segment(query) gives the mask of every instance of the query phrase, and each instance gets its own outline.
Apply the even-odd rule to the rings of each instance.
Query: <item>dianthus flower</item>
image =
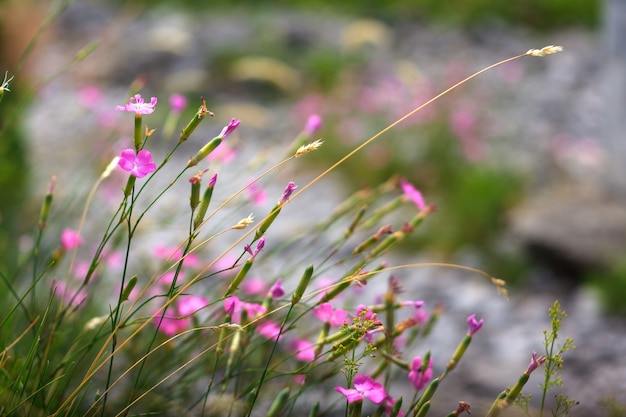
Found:
[[[146,150],[140,150],[137,155],[133,149],[127,149],[122,152],[118,164],[122,169],[129,172],[134,176],[138,178],[141,178],[156,170],[156,165],[152,160],[152,156],[150,152]]]
[[[345,310],[339,309],[334,309],[330,303],[323,303],[318,306],[314,307],[313,312],[318,318],[324,322],[328,323],[333,326],[341,325],[348,322],[347,313]]]
[[[157,102],[157,97],[152,97],[150,103],[145,103],[143,99],[140,94],[136,94],[129,99],[129,103],[125,105],[121,106],[116,106],[115,109],[117,111],[123,111],[135,113],[136,115],[149,114],[154,113],[154,107]]]
[[[387,398],[387,394],[383,386],[375,381],[371,378],[365,375],[357,374],[354,378],[354,389],[347,389],[338,386],[334,389],[344,395],[349,403],[352,403],[357,401],[361,401],[365,398],[367,398],[376,404],[380,404]]]
[[[467,318],[468,328],[468,333],[471,337],[472,336],[482,327],[484,321],[485,320],[481,318],[478,322],[476,319],[476,316],[477,315],[473,314]]]
[[[228,125],[224,127],[218,137],[222,138],[223,139],[225,138],[236,129],[240,125],[241,121],[235,118],[232,118]]]
[[[256,329],[257,333],[264,337],[268,339],[273,340],[278,338],[280,334],[280,325],[274,322],[270,321],[265,321],[259,325]]]
[[[431,358],[426,369],[425,369],[423,373],[421,369],[422,365],[422,359],[420,356],[416,356],[413,360],[411,370],[408,375],[408,378],[412,383],[416,390],[420,390],[423,389],[432,377],[433,370],[432,369],[432,360]]]

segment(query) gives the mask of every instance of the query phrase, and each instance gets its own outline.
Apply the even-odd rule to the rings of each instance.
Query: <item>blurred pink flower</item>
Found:
[[[118,165],[124,170],[130,173],[137,178],[141,178],[156,170],[156,166],[152,160],[152,156],[150,152],[146,150],[140,150],[138,154],[135,154],[135,149],[127,149],[122,152]]]
[[[305,339],[298,339],[292,345],[295,352],[295,359],[306,362],[312,362],[315,358],[315,345],[309,341]]]
[[[89,109],[94,109],[98,107],[98,105],[102,103],[104,96],[102,89],[94,85],[86,85],[79,88],[78,93],[78,101],[84,106]]]
[[[267,283],[262,279],[257,277],[255,278],[247,278],[242,284],[240,288],[244,292],[249,295],[256,295],[265,293],[267,288]]]
[[[270,340],[278,338],[280,334],[280,325],[274,322],[270,321],[265,321],[256,328],[256,332],[262,336]]]
[[[61,238],[60,237],[62,247],[66,250],[71,250],[77,248],[83,241],[78,231],[67,228],[62,231]]]
[[[227,142],[221,142],[215,149],[215,150],[208,155],[207,159],[214,162],[226,163],[230,162],[235,158],[236,154],[235,150],[229,146]]]
[[[187,101],[186,97],[180,94],[175,93],[169,96],[169,103],[171,107],[173,113],[181,113],[187,106]]]
[[[402,190],[405,196],[415,204],[420,211],[425,210],[427,206],[422,195],[420,191],[416,189],[413,185],[406,180],[401,178],[400,185]]]
[[[313,135],[315,133],[321,128],[323,122],[321,117],[317,114],[313,114],[308,117],[304,130],[305,133],[309,135]]]
[[[285,291],[283,287],[282,286],[282,279],[280,278],[270,287],[269,294],[270,296],[275,299],[279,299],[285,295]]]
[[[267,199],[267,194],[265,190],[259,186],[257,182],[250,181],[246,188],[246,193],[247,191],[248,196],[254,205],[261,205],[265,203]]]
[[[116,106],[114,110],[119,111],[133,112],[137,115],[150,114],[154,112],[154,107],[157,102],[157,97],[152,97],[150,103],[145,103],[143,99],[140,94],[136,94],[129,99],[129,103],[125,105],[121,106]]]

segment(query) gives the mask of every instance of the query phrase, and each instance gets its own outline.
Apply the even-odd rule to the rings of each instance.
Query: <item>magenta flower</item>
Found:
[[[361,401],[365,398],[367,398],[376,404],[381,404],[387,398],[387,394],[383,386],[375,381],[371,378],[365,375],[357,374],[354,379],[354,389],[347,389],[338,386],[334,389],[344,395],[349,403],[352,403],[357,401]]]
[[[547,360],[547,357],[543,356],[541,356],[537,357],[537,352],[533,351],[532,354],[531,360],[526,371],[525,370],[525,374],[529,375],[540,366]]]
[[[279,278],[270,288],[268,293],[272,298],[277,299],[281,298],[285,295],[285,291],[283,287],[282,286],[282,278]]]
[[[298,187],[299,186],[296,186],[294,182],[289,182],[283,193],[283,195],[281,199],[278,203],[279,205],[283,205],[284,204],[288,201],[292,194]]]
[[[171,107],[173,113],[181,113],[187,106],[187,101],[186,97],[180,94],[175,93],[175,94],[170,95],[169,99],[169,103]]]
[[[254,251],[252,251],[251,246],[247,244],[244,246],[244,250],[248,252],[253,258],[257,256],[258,254],[263,248],[265,244],[265,238],[264,236],[259,239],[259,240]]]
[[[280,334],[280,325],[274,322],[270,321],[265,321],[256,328],[257,333],[266,338],[272,340],[274,340],[278,338]]]
[[[477,315],[473,314],[467,318],[468,328],[468,335],[473,336],[482,326],[484,321],[485,320],[481,318],[478,322],[476,319],[476,316]]]
[[[311,135],[318,131],[321,128],[322,124],[322,118],[317,114],[313,114],[308,117],[304,130],[305,134]]]
[[[296,353],[294,357],[298,360],[306,362],[310,362],[314,361],[315,357],[315,345],[309,341],[304,339],[297,339],[293,344],[293,348]]]
[[[328,323],[333,326],[343,325],[344,323],[348,323],[347,311],[340,309],[334,309],[330,303],[323,303],[318,306],[314,307],[313,312],[318,318],[324,322]]]
[[[60,237],[62,247],[66,250],[71,250],[77,248],[83,241],[78,231],[66,228],[62,231],[61,238]]]
[[[152,160],[152,156],[150,152],[146,150],[140,150],[138,154],[135,154],[135,150],[131,149],[127,149],[122,152],[118,165],[124,170],[130,172],[134,177],[141,178],[156,170],[156,166]]]
[[[432,359],[430,359],[429,364],[423,373],[421,369],[422,365],[422,357],[416,356],[413,360],[411,370],[408,375],[408,379],[411,381],[416,390],[420,390],[424,388],[431,379],[433,371],[432,368]]]
[[[410,183],[404,179],[401,179],[400,182],[401,188],[405,196],[409,199],[414,202],[414,203],[420,211],[425,210],[427,206],[422,195],[420,191],[419,191]]]
[[[237,323],[241,323],[242,316],[242,312],[246,312],[247,316],[254,317],[264,314],[266,312],[266,308],[259,304],[249,303],[242,301],[236,296],[230,296],[224,300],[224,308],[227,314],[232,317],[232,322]]]
[[[182,296],[178,298],[176,306],[178,313],[182,316],[187,316],[191,315],[204,308],[209,304],[209,301],[203,297],[194,295],[189,295],[187,296]]]
[[[145,103],[143,99],[140,94],[136,94],[129,99],[129,103],[123,106],[116,106],[115,109],[117,111],[123,111],[135,113],[136,115],[149,114],[154,113],[154,107],[157,102],[157,97],[152,97],[150,103]]]
[[[238,119],[232,118],[228,125],[224,127],[218,137],[224,139],[235,130],[237,129],[241,122]]]

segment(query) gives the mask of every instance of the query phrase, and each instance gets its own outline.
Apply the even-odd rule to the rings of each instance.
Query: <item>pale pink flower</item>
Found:
[[[357,374],[354,378],[354,389],[346,389],[342,387],[335,387],[335,390],[344,395],[349,403],[361,401],[365,398],[367,398],[376,404],[381,404],[387,398],[387,394],[383,386],[368,376]]]
[[[227,163],[231,161],[235,158],[236,154],[235,150],[230,147],[227,142],[221,142],[214,151],[210,153],[206,158],[211,161],[223,163]]]
[[[296,186],[294,182],[289,182],[283,193],[283,195],[281,199],[278,203],[279,205],[283,205],[284,204],[288,201],[292,194],[298,187],[299,186]]]
[[[104,96],[102,89],[94,85],[88,85],[81,87],[78,91],[78,101],[84,106],[89,109],[93,109],[97,108],[100,103],[102,103]]]
[[[541,356],[537,357],[537,352],[533,351],[532,354],[531,360],[525,372],[525,374],[529,375],[540,366],[547,360],[547,357],[543,356]]]
[[[266,282],[262,279],[257,277],[258,278],[253,278],[247,279],[243,282],[241,286],[241,290],[247,294],[252,295],[262,294],[266,292],[267,286]]]
[[[154,113],[154,107],[157,102],[157,97],[152,97],[150,103],[145,103],[143,99],[140,94],[136,94],[129,99],[129,103],[125,105],[121,106],[116,106],[115,109],[117,111],[123,111],[135,113],[136,115],[149,114]]]
[[[78,290],[68,287],[64,281],[58,281],[54,280],[52,286],[55,296],[59,297],[65,303],[75,308],[81,306],[85,301],[87,297],[87,292],[85,288]]]
[[[61,238],[60,237],[62,247],[66,250],[71,250],[77,248],[83,241],[78,231],[66,228],[62,231]]]
[[[253,204],[257,205],[261,205],[265,203],[267,199],[267,195],[266,191],[262,188],[255,182],[250,182],[248,186],[246,187],[246,191],[249,197]]]
[[[122,152],[118,165],[124,170],[130,173],[137,178],[141,178],[156,170],[156,165],[152,160],[152,156],[150,152],[146,150],[140,150],[138,154],[135,154],[135,149],[127,149]]]
[[[176,306],[178,313],[182,316],[187,316],[191,315],[204,308],[209,304],[209,301],[203,297],[194,295],[187,295],[185,296],[181,296],[177,299]]]

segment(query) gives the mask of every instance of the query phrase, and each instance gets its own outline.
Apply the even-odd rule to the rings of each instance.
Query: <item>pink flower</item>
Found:
[[[345,310],[339,309],[334,310],[330,303],[323,303],[318,306],[314,307],[313,311],[316,316],[324,322],[328,323],[333,326],[341,325],[348,322],[347,313]]]
[[[321,128],[322,124],[322,118],[317,114],[313,114],[308,117],[304,130],[305,134],[311,135],[318,131]]]
[[[273,340],[278,338],[280,334],[280,325],[274,322],[270,321],[265,321],[259,325],[256,329],[257,333],[264,337],[268,339]]]
[[[532,354],[531,360],[525,372],[525,374],[529,375],[540,366],[548,359],[544,356],[537,357],[537,352],[533,351]]]
[[[203,297],[194,295],[188,295],[186,296],[180,296],[177,301],[176,307],[178,312],[181,316],[187,316],[191,315],[204,308],[209,304],[209,301]]]
[[[408,378],[412,383],[416,390],[420,390],[424,388],[429,381],[431,380],[433,371],[432,368],[432,360],[431,358],[426,369],[422,373],[422,361],[421,357],[417,356],[413,359],[411,370],[408,375]]]
[[[249,278],[251,279],[246,278],[246,280],[242,284],[240,289],[249,295],[261,294],[266,292],[267,287],[266,283],[263,279],[259,278]]]
[[[162,319],[160,314],[155,317],[154,322],[161,332],[170,337],[180,333],[191,328],[193,323],[190,316],[194,314],[198,311],[204,308],[209,304],[208,300],[202,297],[193,295],[189,295],[187,296],[181,296],[176,300],[174,305]]]
[[[152,160],[152,156],[150,152],[146,150],[140,150],[136,156],[134,149],[127,149],[122,152],[118,165],[124,170],[130,172],[134,177],[141,178],[156,170],[156,166]]]
[[[103,94],[102,90],[98,87],[94,85],[88,85],[81,87],[78,91],[78,100],[81,104],[87,108],[91,109],[95,109],[103,100]]]
[[[208,159],[215,162],[227,163],[231,161],[235,158],[236,154],[235,150],[230,147],[227,142],[223,142],[218,145],[216,149],[207,156],[207,160]]]
[[[289,182],[283,193],[283,195],[281,199],[278,203],[279,205],[283,205],[284,204],[288,201],[292,194],[298,187],[299,186],[296,186],[294,182]]]
[[[282,286],[282,279],[280,278],[270,287],[269,294],[272,298],[277,299],[281,298],[285,295],[285,291],[283,287]]]
[[[234,296],[230,296],[224,300],[224,308],[227,314],[231,316],[233,323],[241,323],[242,316],[242,312],[246,312],[247,316],[254,317],[264,314],[266,312],[266,308],[259,304],[243,302],[238,297]]]
[[[257,256],[260,251],[264,248],[266,239],[264,235],[263,237],[262,236],[258,241],[256,247],[254,251],[252,251],[251,247],[247,243],[244,247],[244,250],[248,252],[253,258]]]
[[[335,387],[335,390],[344,395],[349,403],[361,401],[365,398],[367,398],[376,404],[380,404],[387,398],[387,394],[384,388],[381,384],[376,382],[371,378],[365,375],[357,374],[354,379],[354,389],[346,389],[342,387]]]
[[[116,106],[114,110],[118,111],[134,112],[137,115],[150,114],[154,112],[154,107],[157,102],[157,97],[152,97],[150,103],[145,103],[143,99],[140,94],[136,94],[129,99],[129,103],[123,106]]]
[[[170,95],[169,99],[169,103],[171,107],[173,113],[180,113],[185,109],[187,105],[187,101],[186,97],[180,94],[175,93],[175,94]]]
[[[293,344],[293,348],[296,353],[295,358],[298,360],[306,362],[310,362],[314,361],[315,357],[315,345],[309,341],[304,339],[297,339]]]
[[[485,320],[481,318],[478,322],[476,319],[476,316],[477,315],[473,314],[467,318],[468,328],[468,333],[471,337],[472,336],[482,327],[484,321]]]
[[[232,118],[228,125],[224,127],[218,137],[224,139],[235,130],[237,129],[241,122],[238,119]]]
[[[414,203],[420,211],[426,210],[426,205],[423,197],[420,191],[419,191],[410,183],[404,179],[401,179],[400,182],[401,188],[405,196],[409,199],[414,202]]]
[[[67,228],[62,231],[61,238],[61,243],[62,247],[66,250],[71,250],[77,248],[83,241],[78,231],[76,231]]]

